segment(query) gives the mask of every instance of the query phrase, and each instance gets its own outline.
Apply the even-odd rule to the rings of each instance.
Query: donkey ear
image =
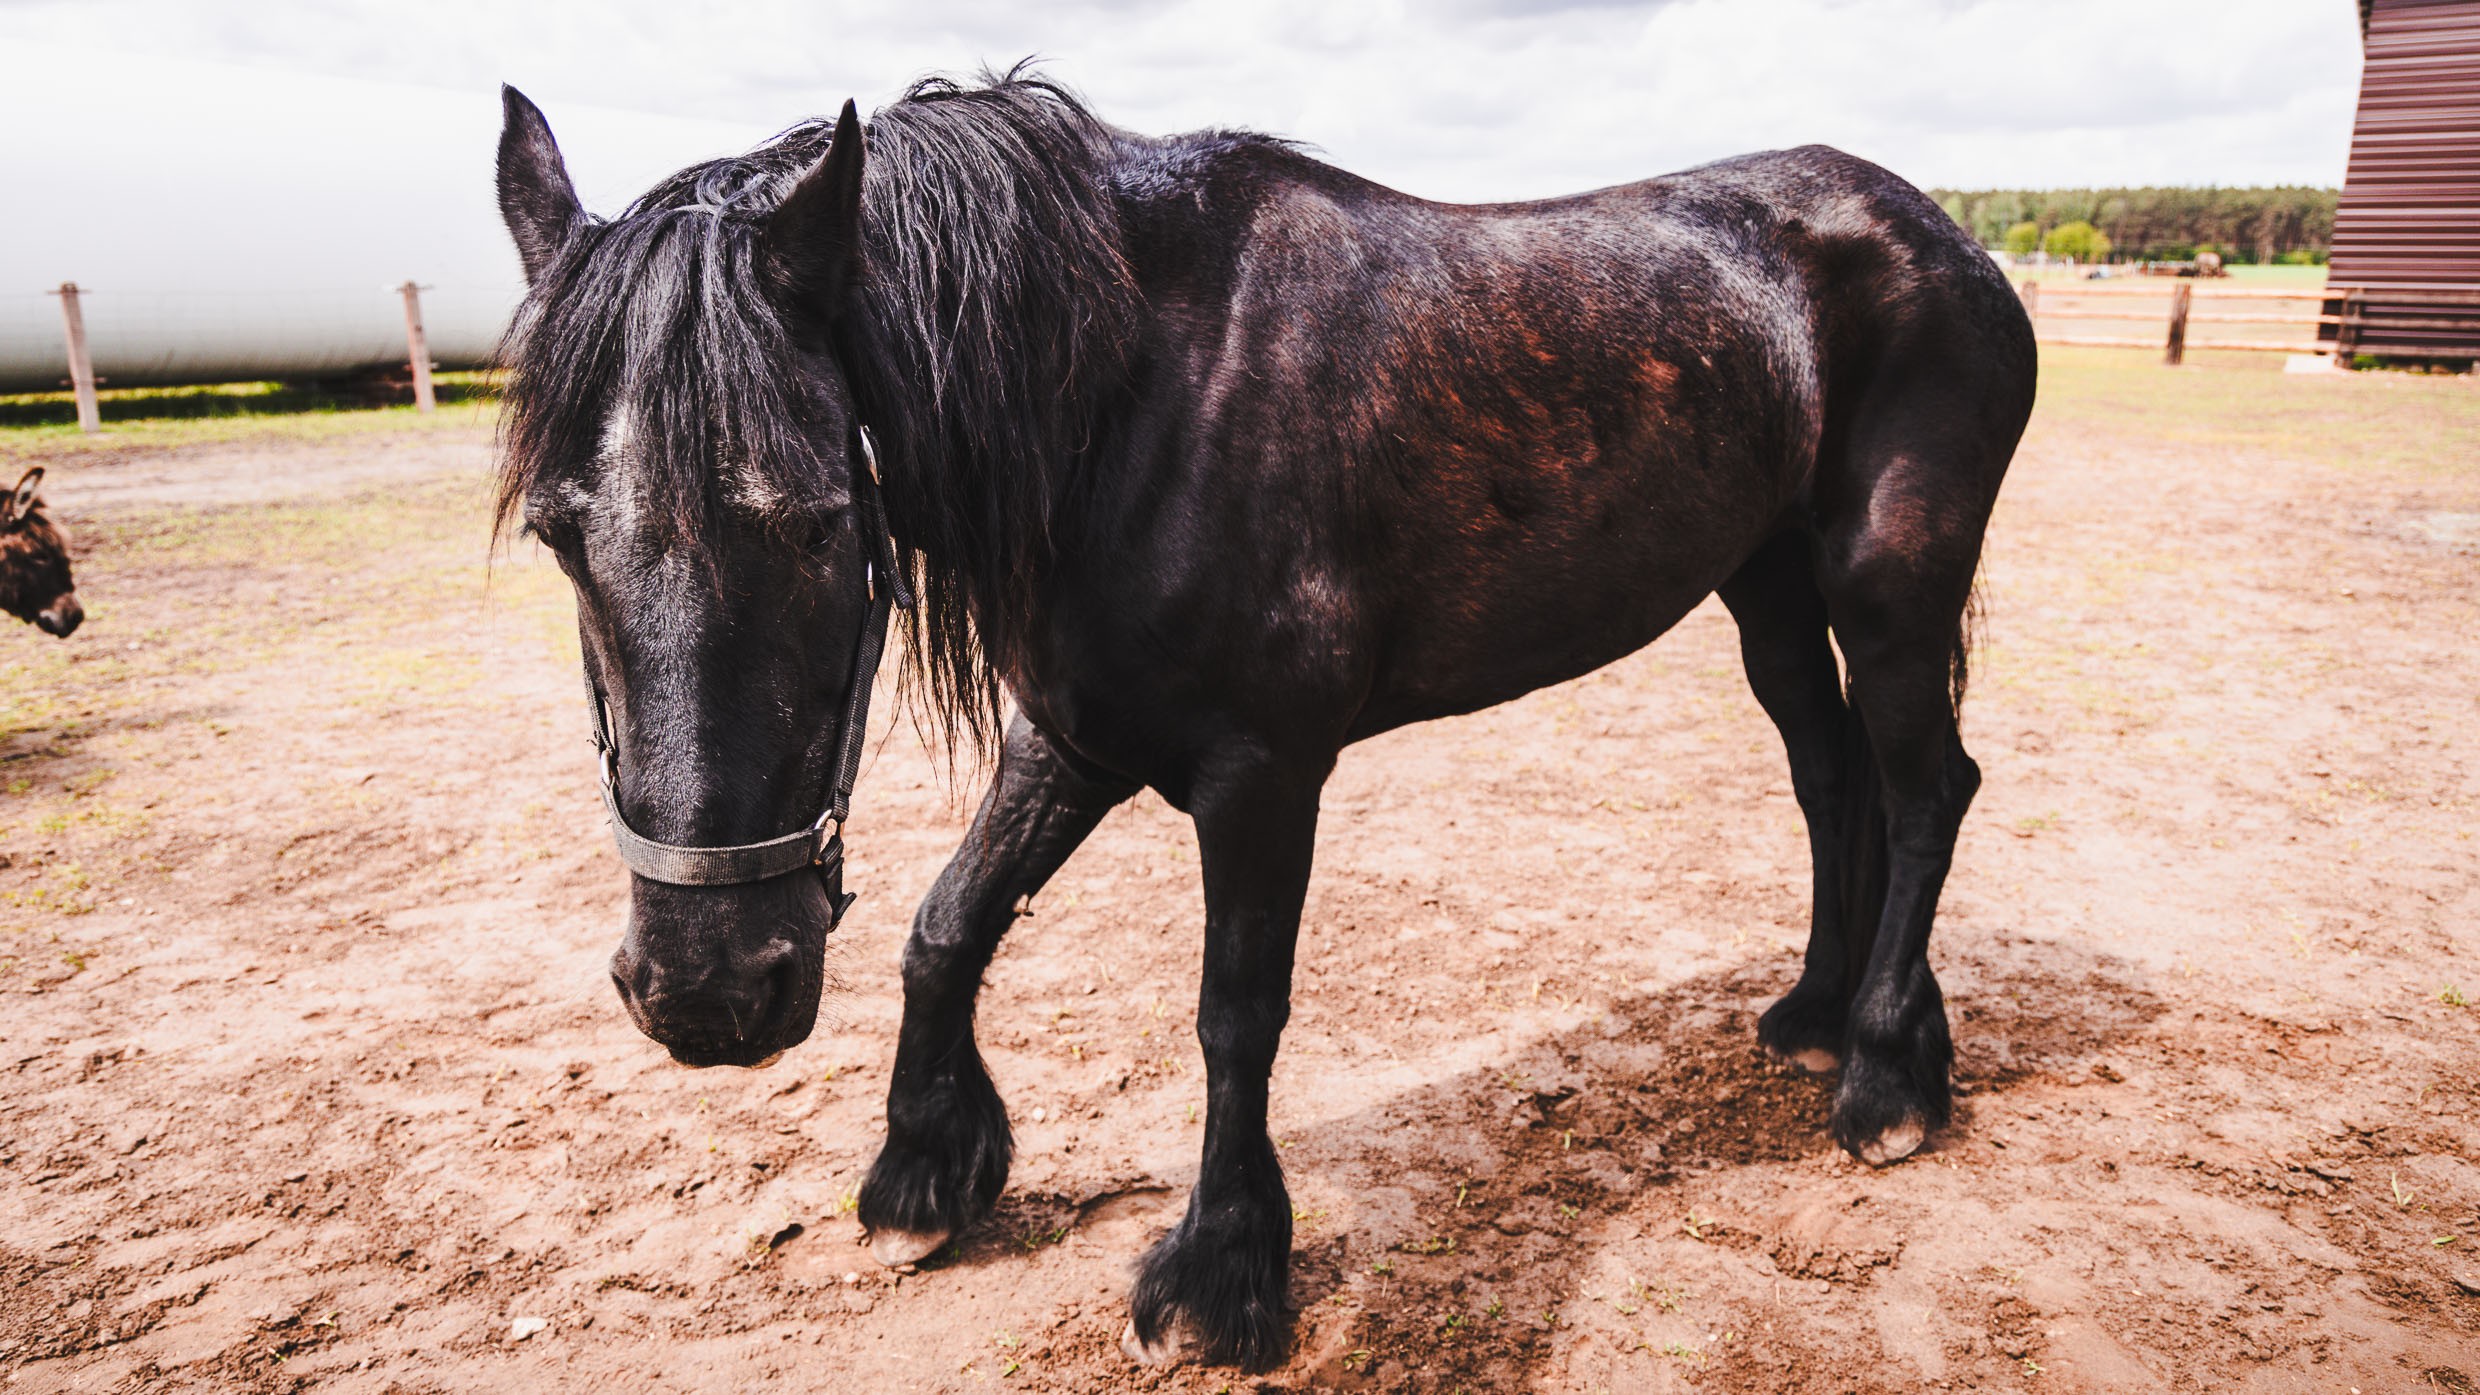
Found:
[[[26,471],[5,501],[0,501],[0,526],[11,524],[24,516],[34,503],[37,489],[45,472],[43,467],[37,466]]]
[[[555,140],[541,111],[515,88],[503,85],[504,124],[497,155],[497,191],[501,212],[518,250],[529,283],[538,279],[555,258],[584,215]]]
[[[842,109],[827,152],[766,220],[757,267],[769,293],[781,308],[825,321],[834,318],[859,260],[864,141],[854,102],[848,100]]]

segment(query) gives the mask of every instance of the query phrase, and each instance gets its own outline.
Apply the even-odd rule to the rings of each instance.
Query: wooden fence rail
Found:
[[[2196,302],[2292,301],[2321,305],[2332,298],[2324,288],[2300,291],[2205,287],[2183,280],[2167,285],[2116,286],[2028,281],[2021,284],[2020,293],[2039,342],[2104,347],[2162,348],[2165,365],[2179,365],[2188,349],[2328,355],[2347,345],[2359,318],[2356,303],[2346,296],[2341,314],[2254,311],[2242,304],[2225,313],[2198,313]],[[2139,298],[2160,302],[2166,330],[2159,340],[2123,336],[2044,333],[2047,321],[2134,321],[2150,318],[2146,308],[2064,308],[2051,303],[2100,301]],[[2337,326],[2339,332],[2329,341],[2270,342],[2261,340],[2190,339],[2189,325],[2265,324],[2310,327]]]

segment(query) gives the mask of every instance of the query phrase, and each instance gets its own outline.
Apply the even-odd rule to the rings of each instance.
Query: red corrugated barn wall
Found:
[[[2351,153],[2333,236],[2327,313],[2347,316],[2321,333],[2347,351],[2390,356],[2480,359],[2480,0],[2360,0],[2366,61]]]

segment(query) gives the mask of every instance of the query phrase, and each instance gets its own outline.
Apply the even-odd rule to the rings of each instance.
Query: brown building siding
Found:
[[[2329,281],[2338,293],[2353,290],[2366,323],[2357,328],[2355,348],[2363,353],[2480,357],[2480,0],[2363,0],[2365,65],[2352,149],[2334,232]],[[2343,307],[2339,294],[2328,311]]]

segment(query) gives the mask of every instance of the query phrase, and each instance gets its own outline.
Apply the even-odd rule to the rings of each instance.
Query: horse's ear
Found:
[[[0,528],[11,525],[24,516],[33,505],[38,487],[45,472],[43,466],[28,468],[5,501],[0,501]]]
[[[497,155],[497,191],[501,212],[518,250],[528,282],[537,280],[585,216],[549,127],[541,111],[515,88],[503,85],[504,124]]]
[[[849,99],[842,109],[827,152],[785,198],[765,224],[758,266],[767,288],[780,307],[824,321],[833,319],[859,259],[864,141],[855,106]]]

